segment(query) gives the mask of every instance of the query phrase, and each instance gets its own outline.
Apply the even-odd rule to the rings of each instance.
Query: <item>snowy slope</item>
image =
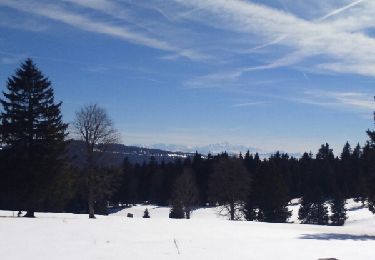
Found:
[[[211,208],[201,209],[194,212],[191,220],[177,220],[167,219],[169,208],[147,206],[150,212],[151,219],[141,219],[145,206],[138,206],[118,212],[109,216],[99,216],[94,220],[88,220],[87,215],[36,213],[37,219],[28,219],[12,217],[12,212],[0,211],[0,238],[0,257],[7,260],[24,259],[52,259],[56,260],[81,259],[213,259],[316,259],[324,257],[335,257],[339,259],[374,259],[373,250],[375,243],[375,217],[365,208],[361,208],[359,204],[349,200],[348,207],[349,220],[344,227],[337,227],[291,224],[274,224],[254,222],[233,222],[217,217],[215,210]],[[135,214],[135,218],[126,218],[127,211]]]

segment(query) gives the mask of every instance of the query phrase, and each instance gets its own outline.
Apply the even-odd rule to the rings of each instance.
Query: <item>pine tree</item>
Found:
[[[368,206],[370,211],[375,214],[375,130],[371,131],[372,130],[367,130],[367,133],[369,137],[369,140],[368,140],[364,150],[364,155],[366,162],[366,167],[368,172],[366,189],[368,197]],[[375,120],[375,111],[374,113],[374,122]]]
[[[352,173],[353,177],[352,186],[352,191],[356,201],[361,201],[363,205],[364,205],[366,198],[366,182],[364,174],[364,163],[363,151],[359,143],[358,143],[354,150],[353,149],[352,158],[353,168]]]
[[[320,191],[322,192],[322,196],[329,196],[333,195],[332,193],[334,180],[335,176],[335,158],[333,152],[328,143],[322,145],[318,152],[316,156],[315,165],[315,173],[314,171],[315,179],[315,183],[312,185],[320,185]]]
[[[324,203],[322,202],[311,202],[307,200],[302,199],[301,206],[298,217],[302,224],[308,224],[327,225],[328,223],[329,218],[328,215],[328,210]]]
[[[185,217],[185,216],[182,203],[179,201],[174,201],[170,210],[169,217],[170,218],[181,219]]]
[[[280,154],[276,153],[275,155],[270,158],[268,162],[262,164],[257,175],[259,175],[259,180],[257,184],[257,191],[258,195],[256,195],[257,200],[257,204],[259,207],[257,218],[260,221],[279,223],[286,222],[291,215],[291,213],[287,208],[289,201],[288,193],[286,184],[282,176],[282,166],[283,160]]]
[[[344,195],[342,196],[349,197],[352,195],[351,189],[352,190],[350,186],[352,185],[355,180],[353,178],[353,171],[354,165],[352,151],[350,144],[347,141],[343,148],[342,152],[340,156],[339,167],[339,171],[336,171],[335,175],[336,182],[338,186],[339,192]]]
[[[346,210],[345,206],[346,202],[343,196],[339,193],[337,194],[336,194],[330,204],[331,210],[331,217],[330,215],[331,224],[335,226],[343,226],[347,218],[346,214]]]
[[[5,150],[12,154],[16,179],[14,181],[18,182],[16,192],[19,196],[19,206],[28,211],[26,217],[34,217],[34,210],[42,210],[47,200],[51,198],[51,193],[63,164],[62,154],[64,153],[67,124],[62,123],[62,117],[60,109],[62,102],[55,103],[54,96],[54,92],[50,82],[35,65],[31,59],[27,59],[16,72],[14,76],[10,77],[7,82],[6,92],[3,92],[4,98],[0,100],[3,110],[1,113],[1,131],[2,141],[5,145]]]
[[[150,218],[149,212],[147,208],[146,208],[144,212],[143,218]]]
[[[328,209],[324,202],[325,201],[319,201],[315,203],[314,202],[311,213],[312,212],[313,213],[312,216],[313,222],[314,224],[323,225],[327,225],[329,220],[328,211]]]
[[[322,194],[318,187],[313,190],[315,191],[308,190],[304,195],[301,200],[301,206],[299,210],[298,217],[302,224],[308,224],[327,225],[329,220],[328,212],[328,208],[325,204]]]
[[[300,201],[300,207],[298,213],[298,218],[302,224],[312,224],[310,213],[312,206],[313,203],[308,199],[306,197],[302,197]]]

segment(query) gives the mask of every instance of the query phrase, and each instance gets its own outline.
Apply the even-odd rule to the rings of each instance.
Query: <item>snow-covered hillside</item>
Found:
[[[191,220],[178,220],[168,219],[169,208],[147,206],[150,212],[151,219],[141,219],[145,206],[138,206],[117,212],[108,216],[98,216],[96,220],[91,220],[85,215],[42,213],[36,214],[37,219],[29,219],[12,217],[13,212],[5,211],[0,211],[0,257],[7,260],[26,259],[82,260],[87,259],[234,259],[313,259],[333,257],[346,260],[351,259],[375,259],[373,249],[375,245],[375,217],[365,208],[350,200],[347,206],[349,219],[344,227],[318,226],[294,224],[274,224],[242,221],[232,222],[218,217],[215,210],[211,208],[200,209],[194,212]],[[292,206],[293,212],[292,220],[296,219],[298,206]],[[134,213],[134,218],[125,218],[127,212]]]

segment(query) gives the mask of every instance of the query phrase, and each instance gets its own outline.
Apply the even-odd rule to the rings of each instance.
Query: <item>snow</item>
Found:
[[[29,259],[79,260],[114,259],[277,259],[315,259],[333,257],[346,260],[351,259],[374,259],[373,250],[375,243],[375,217],[359,203],[349,200],[347,205],[349,218],[346,225],[342,227],[322,226],[294,224],[276,224],[241,221],[231,221],[218,217],[215,208],[205,208],[196,210],[190,220],[182,220],[168,219],[169,209],[165,207],[145,206],[141,205],[119,211],[109,216],[99,216],[95,219],[88,219],[88,215],[81,215],[62,213],[36,213],[37,218],[31,219],[13,217],[13,212],[7,211],[0,211],[0,258],[8,260]],[[143,211],[147,207],[152,218],[148,219],[142,219]],[[292,207],[294,220],[298,211],[298,206],[295,202]],[[134,218],[125,217],[127,213],[134,213]]]

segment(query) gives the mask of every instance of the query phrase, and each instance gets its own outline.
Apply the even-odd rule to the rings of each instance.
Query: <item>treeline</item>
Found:
[[[61,112],[61,102],[55,102],[53,89],[51,83],[29,58],[21,66],[8,80],[1,102],[0,119],[0,132],[2,149],[0,149],[0,209],[26,211],[26,216],[33,217],[35,211],[89,213],[90,218],[94,218],[96,213],[106,214],[109,207],[122,207],[140,203],[145,203],[171,207],[170,218],[190,218],[192,212],[195,208],[205,206],[220,206],[222,214],[226,214],[231,219],[241,219],[271,222],[287,222],[291,214],[287,208],[292,198],[301,198],[299,217],[302,223],[342,225],[346,219],[345,199],[353,198],[367,205],[371,211],[375,212],[375,132],[368,131],[369,140],[363,148],[358,144],[354,149],[346,142],[340,155],[336,157],[328,144],[323,144],[316,155],[307,152],[300,158],[294,158],[279,152],[266,159],[260,159],[258,154],[247,153],[234,156],[225,154],[203,156],[197,153],[191,157],[177,159],[173,162],[158,162],[154,159],[142,164],[132,164],[125,157],[122,166],[111,166],[103,162],[108,147],[118,141],[118,134],[105,110],[95,104],[85,105],[77,111],[74,121],[69,127],[70,135],[84,144],[73,154],[67,153],[68,133],[68,124],[63,122]]]
[[[243,216],[248,220],[254,220],[270,222],[286,222],[290,216],[287,206],[292,198],[302,198],[302,207],[300,213],[300,218],[303,223],[318,224],[341,224],[345,216],[344,199],[353,198],[364,203],[371,193],[372,189],[371,182],[373,176],[374,152],[370,141],[362,149],[358,144],[353,150],[349,143],[345,144],[340,156],[335,157],[328,144],[322,145],[317,154],[306,153],[300,158],[294,158],[282,153],[277,152],[269,158],[261,160],[257,154],[246,153],[233,157],[225,153],[216,156],[210,155],[206,157],[197,153],[191,158],[179,159],[172,163],[165,163],[157,164],[153,159],[149,163],[131,165],[125,157],[121,175],[121,182],[119,188],[109,199],[114,205],[122,204],[129,205],[140,203],[149,203],[164,206],[176,204],[175,195],[177,191],[187,187],[173,185],[188,171],[193,181],[190,188],[195,193],[194,206],[221,205],[229,206],[226,211],[232,220]],[[332,214],[339,214],[339,220],[330,219],[328,215],[327,202],[331,202]],[[230,197],[234,198],[231,203]]]

